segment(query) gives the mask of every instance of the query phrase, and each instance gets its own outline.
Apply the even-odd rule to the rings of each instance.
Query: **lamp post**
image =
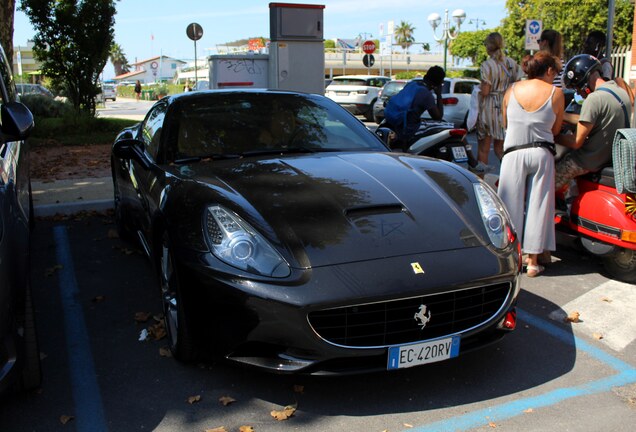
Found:
[[[484,20],[480,18],[476,18],[474,19],[470,19],[468,24],[475,24],[477,32],[479,30],[479,26],[485,26],[486,24],[485,20]]]
[[[452,12],[452,17],[457,27],[454,32],[451,31],[449,18],[448,15],[448,8],[445,11],[445,17],[443,22],[441,21],[441,17],[438,13],[433,13],[428,16],[428,23],[432,26],[434,33],[434,39],[438,42],[444,41],[444,70],[446,70],[447,62],[447,49],[449,40],[454,40],[459,34],[461,25],[466,17],[465,11],[461,9],[457,9]],[[438,38],[436,34],[436,28],[441,24],[443,25],[442,30],[442,35]]]

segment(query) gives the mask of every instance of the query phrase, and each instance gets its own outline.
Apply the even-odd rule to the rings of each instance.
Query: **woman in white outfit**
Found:
[[[539,255],[545,251],[555,250],[554,206],[554,135],[558,134],[562,125],[564,110],[564,98],[562,90],[552,85],[554,79],[561,70],[560,60],[546,52],[541,51],[533,56],[527,56],[524,60],[524,69],[528,75],[528,80],[516,82],[506,92],[503,103],[503,112],[506,129],[498,192],[509,212],[516,230],[521,239],[523,252],[528,254],[527,263],[527,273],[531,278],[539,275],[544,269],[538,262]]]

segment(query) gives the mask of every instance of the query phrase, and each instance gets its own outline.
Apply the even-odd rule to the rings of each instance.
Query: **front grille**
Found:
[[[436,338],[465,331],[488,321],[501,309],[510,293],[511,287],[509,283],[499,284],[398,300],[344,307],[311,312],[308,316],[309,323],[320,337],[333,344],[350,347],[374,347],[401,344]],[[425,305],[431,316],[424,329],[418,324],[422,321],[415,318],[421,305]]]

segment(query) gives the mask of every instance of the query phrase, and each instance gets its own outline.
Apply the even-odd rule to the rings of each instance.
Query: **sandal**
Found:
[[[527,276],[532,278],[537,276],[544,272],[545,269],[546,268],[540,265],[527,265]]]

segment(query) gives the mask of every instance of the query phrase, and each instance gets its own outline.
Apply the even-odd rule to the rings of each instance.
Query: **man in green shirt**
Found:
[[[587,173],[597,171],[610,163],[612,159],[612,142],[617,129],[628,127],[631,114],[631,102],[627,93],[612,80],[606,81],[602,76],[602,69],[601,64],[594,56],[583,54],[573,57],[566,65],[564,71],[564,83],[569,88],[574,88],[585,99],[583,103],[574,134],[556,136],[556,142],[571,149],[556,165],[555,187],[558,192],[574,178]]]

